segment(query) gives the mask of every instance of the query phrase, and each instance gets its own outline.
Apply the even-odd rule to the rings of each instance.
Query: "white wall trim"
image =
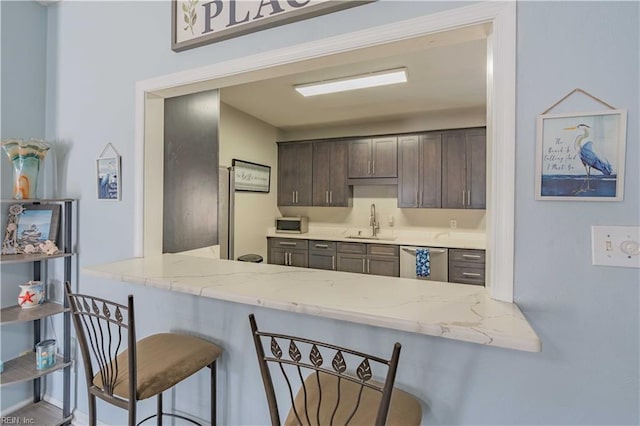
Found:
[[[488,116],[489,160],[494,166],[488,176],[487,188],[490,194],[487,228],[487,270],[491,284],[488,288],[491,298],[513,302],[515,143],[515,72],[516,2],[486,2],[436,13],[407,20],[307,43],[140,81],[136,84],[135,181],[134,256],[144,256],[144,181],[145,105],[147,93],[163,97],[192,93],[207,88],[228,86],[273,76],[283,65],[293,69],[306,61],[390,42],[394,42],[477,24],[492,23],[493,33],[488,39],[493,57],[493,68],[489,99],[493,113]]]

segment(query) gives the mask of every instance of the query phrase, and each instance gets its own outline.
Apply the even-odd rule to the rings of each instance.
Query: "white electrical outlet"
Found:
[[[640,226],[592,226],[592,265],[616,266],[640,268]]]
[[[451,219],[450,222],[450,228],[452,229],[456,229],[457,227],[457,220],[453,219]]]

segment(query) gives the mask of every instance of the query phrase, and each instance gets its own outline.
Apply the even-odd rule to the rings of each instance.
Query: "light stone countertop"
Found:
[[[341,241],[340,242],[388,244],[414,246],[469,249],[486,249],[486,240],[484,231],[478,230],[451,229],[445,228],[403,228],[393,229],[385,228],[378,233],[379,239],[355,238],[348,238],[355,235],[366,236],[371,235],[371,228],[353,227],[346,228],[340,227],[319,226],[310,224],[308,232],[303,234],[289,233],[276,233],[273,227],[268,230],[266,236],[276,238],[288,238],[312,240]]]
[[[335,319],[492,346],[539,353],[541,349],[540,340],[516,304],[493,300],[488,295],[484,287],[341,272],[215,259],[182,254],[165,254],[153,257],[132,259],[84,268],[83,273],[111,279],[210,298]]]

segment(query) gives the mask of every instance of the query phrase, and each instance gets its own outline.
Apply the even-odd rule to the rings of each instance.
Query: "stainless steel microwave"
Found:
[[[299,216],[297,217],[284,217],[276,218],[275,223],[275,233],[308,233],[308,217],[304,216]]]

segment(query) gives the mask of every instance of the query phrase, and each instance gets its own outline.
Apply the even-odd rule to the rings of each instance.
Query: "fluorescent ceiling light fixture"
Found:
[[[294,89],[306,97],[324,94],[334,93],[352,90],[388,85],[407,82],[407,77],[406,68],[400,68],[391,70],[376,72],[338,79],[299,85],[294,86]]]

